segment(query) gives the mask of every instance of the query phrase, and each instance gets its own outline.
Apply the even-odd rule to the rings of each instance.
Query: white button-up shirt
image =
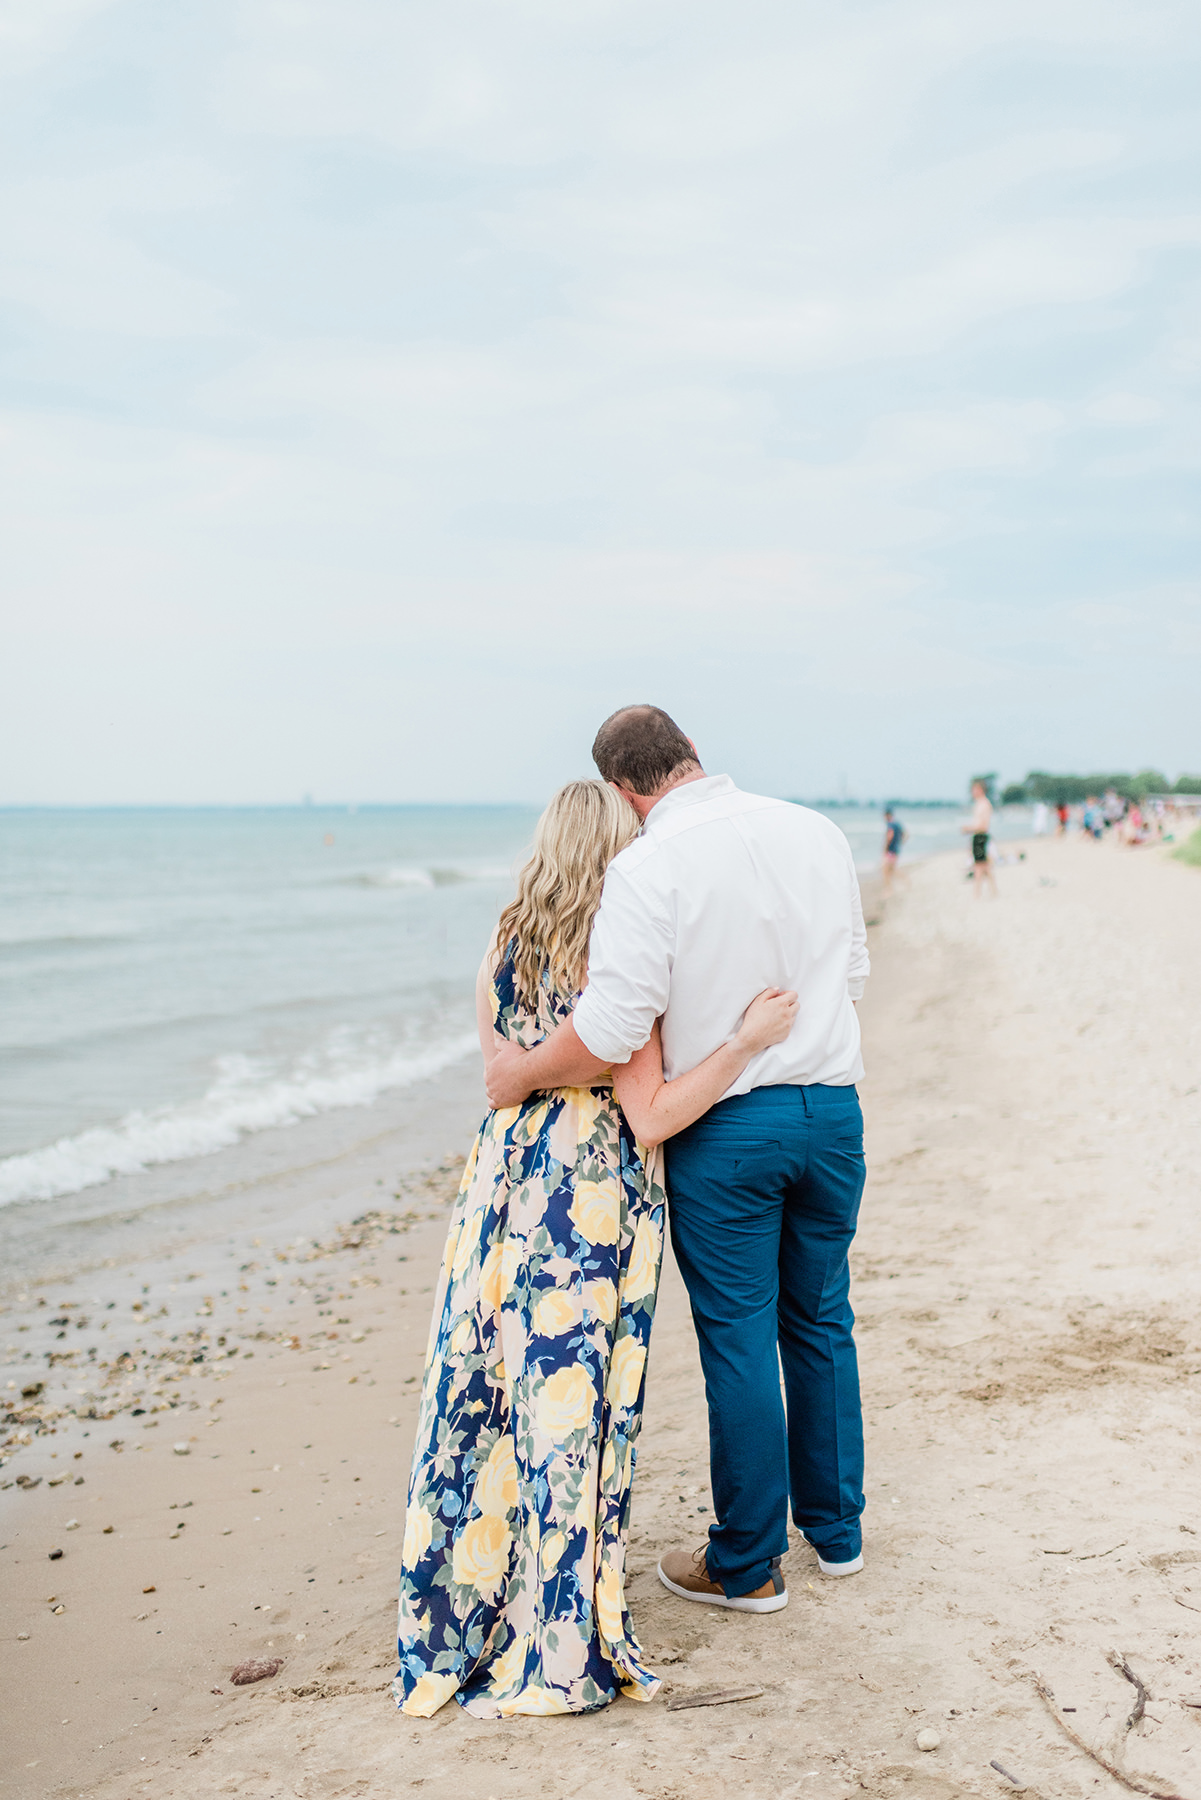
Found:
[[[670,1079],[695,1067],[735,1031],[748,1004],[766,986],[797,990],[800,1006],[789,1038],[754,1057],[729,1094],[771,1084],[852,1084],[863,1075],[858,1021],[853,1002],[861,996],[869,965],[860,895],[849,843],[835,824],[808,807],[740,792],[726,775],[698,779],[670,790],[649,812],[642,834],[610,864],[591,938],[588,984],[573,1013],[576,1030],[589,1051],[609,1063],[623,1063],[647,1041],[656,1018],[661,1018],[665,1078]]]

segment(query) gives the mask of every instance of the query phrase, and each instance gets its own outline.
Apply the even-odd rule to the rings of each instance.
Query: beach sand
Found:
[[[481,1109],[478,1066],[463,1068],[341,1124],[337,1145],[298,1129],[171,1178],[139,1214],[139,1178],[94,1198],[91,1267],[38,1284],[55,1246],[32,1236],[3,1320],[12,1382],[0,1519],[5,1594],[0,1673],[8,1718],[0,1793],[7,1796],[277,1796],[511,1800],[531,1794],[679,1800],[721,1795],[946,1797],[1014,1791],[993,1760],[1038,1794],[1077,1796],[1121,1791],[1063,1732],[1032,1683],[1040,1670],[1079,1735],[1175,1792],[1201,1800],[1201,1327],[1196,1275],[1201,1235],[1201,875],[1157,851],[1042,840],[999,874],[1000,901],[974,901],[957,855],[913,867],[872,933],[873,975],[864,1004],[869,1181],[853,1269],[869,1452],[864,1573],[828,1581],[799,1542],[785,1561],[791,1604],[770,1618],[733,1616],[675,1599],[654,1578],[659,1553],[701,1541],[708,1516],[705,1408],[685,1298],[669,1259],[654,1337],[630,1547],[632,1609],[663,1695],[586,1717],[477,1722],[450,1704],[430,1722],[401,1718],[391,1703],[396,1577],[417,1389],[454,1165]],[[1150,1690],[1143,1721],[1126,1733],[1134,1690],[1106,1659],[1116,1647]],[[669,1711],[680,1697],[744,1685],[764,1690],[739,1704]],[[281,1659],[275,1677],[238,1688],[229,1675],[246,1658]]]

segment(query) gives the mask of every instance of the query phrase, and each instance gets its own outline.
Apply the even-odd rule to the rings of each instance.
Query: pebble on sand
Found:
[[[48,1554],[48,1560],[58,1560],[62,1558],[65,1552],[60,1548],[54,1548]]]
[[[232,1672],[230,1679],[234,1685],[248,1685],[276,1675],[283,1666],[283,1659],[270,1659],[266,1660],[251,1660],[237,1666]]]
[[[932,1752],[939,1748],[941,1740],[938,1732],[930,1728],[924,1728],[916,1734],[916,1742],[918,1749],[924,1752]]]
[[[190,1445],[186,1442],[178,1442],[173,1445],[174,1454],[181,1456],[186,1456],[190,1454]]]

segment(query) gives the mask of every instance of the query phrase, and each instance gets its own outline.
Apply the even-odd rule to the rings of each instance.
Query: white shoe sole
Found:
[[[743,1612],[770,1613],[783,1609],[788,1604],[788,1593],[786,1588],[782,1593],[763,1598],[753,1598],[749,1596],[728,1597],[721,1594],[709,1595],[690,1590],[672,1581],[665,1573],[661,1564],[656,1569],[661,1582],[670,1592],[686,1600]]]
[[[840,1577],[852,1575],[861,1571],[864,1566],[864,1559],[862,1553],[853,1559],[841,1562],[828,1562],[818,1553],[819,1568],[822,1574],[831,1577]]]

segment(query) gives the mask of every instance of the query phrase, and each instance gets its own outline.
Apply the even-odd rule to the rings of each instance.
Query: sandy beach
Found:
[[[672,1598],[654,1576],[663,1549],[700,1541],[709,1515],[703,1396],[685,1297],[669,1258],[656,1322],[630,1547],[632,1608],[662,1696],[582,1718],[479,1723],[450,1704],[430,1722],[402,1719],[393,1708],[395,1590],[416,1397],[448,1201],[483,1101],[474,1061],[378,1104],[81,1196],[91,1237],[72,1267],[31,1212],[5,1278],[6,1401],[0,1516],[4,1584],[5,1800],[217,1796],[512,1800],[531,1794],[681,1800],[725,1795],[946,1797],[1016,1791],[1070,1797],[1123,1791],[1063,1728],[1165,1792],[1201,1800],[1201,1322],[1196,1296],[1201,1230],[1201,874],[1160,851],[1076,841],[1036,841],[999,873],[1000,900],[976,902],[955,854],[914,866],[871,932],[874,971],[864,1003],[869,1180],[853,1271],[869,1451],[864,1573],[830,1582],[799,1542],[785,1562],[791,1604],[768,1619],[724,1614]],[[763,1690],[738,1704],[671,1709],[679,1699],[738,1686]],[[1107,1659],[1116,1649],[1147,1687],[1144,1717],[1127,1731],[1135,1690]],[[279,1660],[272,1678],[236,1687],[230,1673],[246,1659]]]

